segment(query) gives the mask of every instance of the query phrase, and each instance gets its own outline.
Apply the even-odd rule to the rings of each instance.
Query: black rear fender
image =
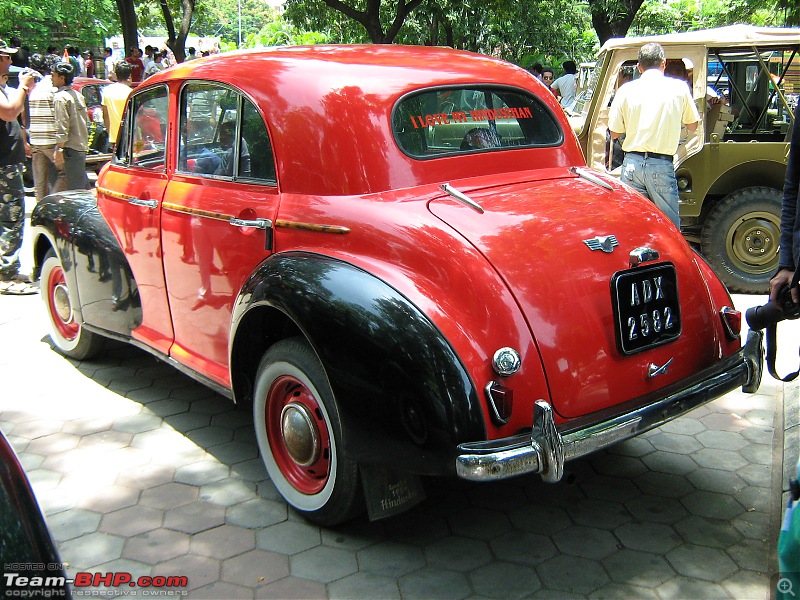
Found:
[[[302,335],[309,341],[322,362],[345,424],[345,447],[359,462],[389,465],[416,472],[452,472],[456,446],[460,441],[486,437],[477,391],[455,351],[431,321],[401,293],[369,273],[350,264],[319,255],[292,253],[270,257],[246,284],[234,314],[231,365],[236,399],[250,399],[255,367],[268,346],[285,337]]]

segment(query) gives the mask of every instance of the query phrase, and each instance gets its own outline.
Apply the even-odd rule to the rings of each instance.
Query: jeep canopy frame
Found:
[[[674,162],[679,185],[681,228],[687,240],[695,243],[732,292],[766,293],[770,276],[777,270],[781,197],[786,166],[789,136],[794,122],[793,110],[800,94],[800,28],[770,28],[736,25],[727,27],[666,35],[610,39],[602,46],[587,85],[568,114],[589,166],[619,176],[623,153],[610,142],[608,128],[609,107],[616,89],[628,80],[623,74],[638,76],[636,68],[638,51],[645,43],[656,42],[664,47],[668,65],[680,62],[702,118],[695,132],[683,131]]]

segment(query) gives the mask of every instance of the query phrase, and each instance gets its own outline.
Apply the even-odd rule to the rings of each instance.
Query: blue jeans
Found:
[[[676,226],[680,228],[678,187],[672,160],[661,158],[650,157],[646,158],[637,154],[627,153],[623,162],[621,180],[637,191],[650,199]]]

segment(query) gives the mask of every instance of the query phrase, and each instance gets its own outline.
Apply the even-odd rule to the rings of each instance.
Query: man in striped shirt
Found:
[[[29,140],[32,152],[32,164],[36,198],[37,202],[51,192],[57,180],[59,170],[55,163],[56,141],[56,131],[54,105],[54,99],[55,89],[52,82],[51,75],[52,68],[58,61],[58,57],[54,55],[42,55],[37,53],[31,56],[30,61],[31,67],[44,75],[29,94],[29,114],[30,118],[29,133]]]

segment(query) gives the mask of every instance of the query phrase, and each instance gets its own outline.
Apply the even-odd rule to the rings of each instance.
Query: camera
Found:
[[[42,79],[42,74],[37,71],[33,69],[29,68],[24,68],[20,73],[21,76],[32,76],[34,80],[38,82],[38,81]]]
[[[779,292],[777,302],[769,302],[764,305],[750,308],[746,311],[745,316],[748,325],[751,330],[761,330],[766,328],[783,320],[791,320],[800,318],[800,305],[793,302],[789,287],[785,286]]]

